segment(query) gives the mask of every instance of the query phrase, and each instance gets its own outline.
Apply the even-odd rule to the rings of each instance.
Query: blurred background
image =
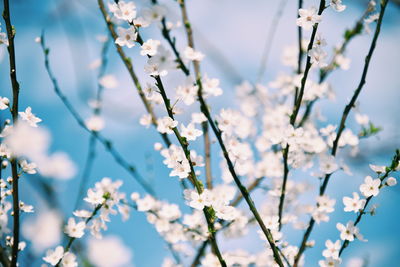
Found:
[[[43,120],[42,125],[52,132],[52,151],[62,150],[69,154],[78,167],[77,175],[69,181],[46,179],[54,188],[59,202],[51,204],[59,207],[65,217],[71,216],[75,202],[89,143],[89,136],[76,122],[55,94],[44,67],[44,58],[39,44],[34,41],[44,29],[50,52],[51,65],[61,88],[83,117],[88,118],[92,112],[87,102],[94,97],[97,89],[97,70],[89,66],[101,56],[102,43],[98,39],[108,33],[95,0],[12,0],[11,5],[12,22],[16,30],[17,73],[21,88],[21,111],[30,105],[35,114]],[[256,82],[266,44],[271,46],[262,82],[265,84],[275,79],[277,74],[291,70],[281,64],[283,48],[296,43],[297,37],[295,20],[297,16],[297,0],[284,1],[192,0],[187,2],[189,15],[193,25],[195,41],[198,49],[207,55],[202,64],[203,72],[220,79],[225,96],[210,101],[216,111],[223,107],[236,107],[235,86],[245,80]],[[356,157],[346,157],[346,163],[352,167],[353,175],[335,174],[327,191],[328,195],[337,197],[336,209],[329,222],[315,227],[311,239],[316,240],[316,247],[306,252],[306,266],[317,266],[326,239],[336,240],[339,235],[335,225],[338,220],[343,223],[354,219],[354,214],[344,214],[341,198],[356,190],[366,175],[373,175],[367,164],[389,164],[395,148],[400,148],[400,103],[400,48],[400,7],[397,1],[390,1],[378,45],[371,64],[365,87],[359,99],[359,111],[368,115],[373,123],[384,129],[376,136],[361,141],[360,152]],[[154,142],[160,141],[159,136],[153,128],[145,129],[139,124],[139,118],[145,111],[125,69],[111,44],[107,53],[109,62],[105,73],[114,75],[118,80],[118,87],[104,91],[104,113],[106,124],[104,135],[113,140],[116,148],[148,178],[161,198],[181,205],[186,210],[183,204],[178,179],[168,177],[169,171],[161,162],[162,158],[153,148]],[[385,189],[374,202],[378,207],[376,217],[366,216],[360,224],[361,231],[369,242],[354,241],[343,255],[345,265],[352,257],[367,258],[370,266],[400,266],[400,232],[397,227],[400,216],[400,187]],[[130,266],[146,267],[160,266],[163,258],[170,253],[156,231],[141,213],[133,212],[128,222],[122,222],[119,216],[114,217],[105,236],[117,236],[126,248],[121,255],[131,258]],[[320,101],[317,105],[328,122],[338,124],[338,117],[359,81],[364,61],[372,36],[364,33],[351,42],[346,55],[351,59],[351,68],[347,71],[336,71],[328,79],[338,96],[334,102]],[[325,13],[319,30],[327,40],[328,46],[327,51],[341,41],[345,29],[353,26],[364,10],[368,1],[343,0],[347,7],[346,12],[338,13],[328,9]],[[105,176],[124,181],[123,191],[129,194],[134,191],[143,192],[139,186],[112,158],[100,145],[96,145],[97,155],[87,185],[91,186]],[[26,203],[34,204],[36,213],[23,215],[23,224],[52,208],[41,196],[40,176],[25,176],[21,183],[21,197]],[[43,254],[48,247],[53,248],[62,241],[60,236],[55,235],[53,243],[34,248],[29,257],[27,253],[21,253],[21,266],[40,266]],[[5,45],[0,47],[0,95],[11,99],[11,88],[8,76],[8,62]],[[257,234],[253,233],[238,242],[222,242],[222,250],[244,247],[258,252],[260,243]],[[140,56],[138,46],[125,51],[131,56],[142,84],[152,81],[143,72],[144,59]],[[180,20],[176,1],[161,1],[170,11],[168,19],[174,23]],[[163,39],[155,25],[142,31],[145,38]],[[184,47],[186,39],[182,29],[176,29],[171,33],[177,37],[178,47]],[[285,233],[294,246],[299,244],[300,234],[290,230]],[[172,75],[165,80],[170,91],[174,88],[176,76]],[[219,159],[214,157],[213,172],[218,176]],[[137,0],[138,9],[150,5],[150,1]],[[304,0],[304,7],[319,4],[314,0]],[[270,41],[271,24],[276,28],[276,36]],[[348,126],[357,128],[354,118],[350,116]],[[262,199],[262,191],[256,191],[254,199]],[[278,10],[283,10],[280,20],[274,19]],[[213,146],[214,155],[219,155],[218,145]],[[311,177],[310,182],[317,184],[316,179]],[[1,19],[3,31],[5,22]]]

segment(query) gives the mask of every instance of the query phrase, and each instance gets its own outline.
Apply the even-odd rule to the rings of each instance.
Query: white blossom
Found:
[[[187,139],[189,141],[193,141],[197,139],[197,137],[199,137],[204,133],[200,130],[196,129],[194,124],[192,123],[191,123],[186,126],[185,127],[182,123],[181,126],[181,135]]]
[[[364,182],[364,184],[360,185],[360,190],[361,192],[365,197],[376,196],[379,194],[379,188],[381,183],[380,179],[374,179],[370,176],[366,176]]]
[[[60,261],[64,254],[64,249],[62,246],[58,246],[53,250],[49,250],[46,252],[46,256],[44,257],[43,258],[44,261],[54,266]]]
[[[297,25],[301,27],[306,30],[311,30],[311,29],[314,25],[315,24],[321,22],[322,18],[319,14],[318,16],[317,8],[315,7],[311,7],[308,9],[299,9],[299,16],[300,16],[297,20]]]
[[[124,245],[121,239],[115,236],[105,236],[102,240],[94,239],[90,239],[88,243],[88,257],[91,263],[99,267],[111,267],[109,266],[117,267],[121,267],[128,266],[132,261],[132,254],[129,248]]]
[[[137,33],[134,27],[127,28],[119,27],[117,28],[118,38],[114,42],[120,46],[128,46],[126,47],[131,48],[136,45],[135,44],[137,37]]]
[[[68,251],[68,252],[65,253],[61,261],[61,266],[64,267],[77,267],[78,265],[75,254],[72,254],[74,253]]]
[[[76,223],[74,218],[69,218],[68,220],[68,224],[65,226],[64,231],[68,236],[75,238],[80,238],[84,235],[84,231],[86,226],[85,222],[81,221],[81,222]]]
[[[8,108],[9,106],[9,99],[6,97],[0,97],[0,110],[4,110]]]
[[[41,122],[42,120],[34,115],[31,111],[31,107],[27,107],[24,112],[18,112],[22,120],[27,121],[29,125],[33,127],[37,127],[37,123]]]
[[[336,240],[334,243],[330,240],[327,240],[325,243],[326,248],[322,253],[325,258],[329,258],[338,259],[339,257],[339,252],[341,245],[340,240]]]
[[[186,47],[183,53],[184,57],[188,60],[195,61],[202,61],[205,55],[202,53],[193,49],[194,48],[187,46],[189,47]]]
[[[105,122],[103,118],[97,115],[93,115],[85,121],[86,126],[90,131],[94,131],[97,132],[102,130],[105,126]]]
[[[156,40],[150,39],[143,43],[142,47],[141,45],[141,49],[140,54],[143,56],[147,56],[145,55],[152,56],[153,56],[157,54],[157,50],[159,45],[161,44],[159,40]]]
[[[396,178],[392,177],[388,177],[390,178],[387,178],[386,183],[388,186],[394,186],[398,183],[397,182]]]
[[[118,81],[114,75],[110,74],[106,75],[103,76],[99,78],[99,84],[105,88],[109,89],[113,89],[117,87],[118,87]]]
[[[198,210],[202,210],[205,206],[211,206],[210,193],[206,188],[201,194],[193,190],[185,190],[184,195],[185,193],[185,198],[188,202],[188,204],[189,206]]]
[[[357,192],[353,192],[353,198],[347,197],[343,197],[343,204],[345,205],[344,210],[344,211],[349,212],[353,211],[355,212],[359,212],[361,208],[362,209],[363,209],[366,201],[365,199],[360,199],[360,198]]]
[[[37,164],[35,163],[29,163],[25,160],[23,160],[19,162],[20,165],[22,169],[25,173],[31,174],[35,174],[37,173],[36,168],[37,168]]]
[[[346,5],[344,5],[342,4],[342,0],[331,0],[330,3],[330,5],[335,11],[340,12],[344,11],[346,9]]]
[[[129,2],[122,1],[118,1],[118,3],[108,3],[108,7],[111,13],[112,12],[116,18],[130,22],[136,17],[136,7],[134,3],[134,2],[129,1]]]
[[[175,128],[178,124],[178,122],[174,120],[167,116],[160,118],[157,120],[157,130],[161,133],[172,134],[173,132],[173,128]]]
[[[337,223],[336,226],[337,228],[340,232],[340,237],[342,240],[346,240],[350,241],[350,242],[354,240],[354,237],[356,237],[360,240],[363,240],[363,238],[359,231],[358,227],[354,226],[354,222],[350,221],[346,224],[346,226],[340,223]]]

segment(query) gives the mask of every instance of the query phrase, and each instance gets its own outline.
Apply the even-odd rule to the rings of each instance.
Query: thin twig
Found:
[[[157,128],[157,118],[153,110],[151,103],[147,100],[142,88],[141,84],[133,68],[132,61],[125,53],[121,46],[115,43],[115,45],[117,52],[124,64],[136,88],[148,114],[150,114],[152,120],[152,124]],[[108,30],[110,33],[114,42],[118,37],[113,24],[105,8],[104,1],[102,0],[98,0],[98,5],[100,10],[107,25]],[[159,133],[161,136],[165,144],[169,147],[171,143],[167,135]]]
[[[211,159],[211,145],[208,128],[208,124],[207,121],[201,124],[202,126],[203,134],[205,159],[206,181],[207,188],[211,189],[212,187]],[[178,2],[180,6],[182,16],[182,20],[185,28],[187,39],[188,46],[195,49],[195,45],[194,40],[192,28],[189,19],[185,3],[185,0],[179,0]],[[196,60],[192,62],[193,64],[195,74],[195,78],[198,85],[199,85],[198,94],[202,94],[202,84],[200,66],[200,62]],[[177,62],[183,62],[180,58]],[[179,59],[179,55],[175,55],[178,57]]]
[[[352,28],[346,29],[343,35],[344,39],[342,43],[339,48],[340,49],[335,49],[335,53],[328,66],[320,70],[319,79],[319,84],[322,84],[333,70],[336,68],[336,56],[344,53],[351,40],[358,35],[362,34],[364,20],[372,10],[369,4],[366,9],[360,18],[356,22]],[[314,105],[318,98],[308,102],[306,106],[306,109],[297,127],[302,127],[312,113],[312,109]]]
[[[87,155],[84,168],[82,174],[74,209],[77,209],[81,199],[84,193],[87,183],[89,180],[94,161],[96,154],[96,138],[92,135],[90,135],[88,148]],[[107,64],[107,53],[110,41],[108,38],[104,43],[101,50],[101,64],[100,69],[98,73],[97,79],[97,83],[96,104],[93,110],[93,114],[97,116],[101,114],[102,108],[102,93],[104,88],[99,81],[105,73]]]
[[[9,56],[9,64],[10,78],[12,87],[13,101],[11,111],[14,126],[17,123],[18,119],[19,91],[20,89],[17,77],[15,51],[14,43],[15,33],[11,22],[10,13],[9,0],[3,0],[4,5],[3,18],[5,22],[6,26],[7,36],[9,44],[7,48]],[[18,170],[18,166],[17,159],[13,158],[11,161],[12,178],[13,178],[12,188],[13,208],[13,239],[11,261],[11,267],[17,266],[18,259],[20,226],[19,194]]]
[[[365,59],[365,63],[359,84],[352,97],[350,101],[346,106],[343,112],[336,138],[333,143],[331,154],[333,156],[335,156],[337,151],[340,138],[343,131],[345,127],[345,122],[358,97],[361,92],[364,85],[366,81],[366,77],[372,56],[375,49],[378,37],[379,36],[383,18],[388,1],[389,0],[381,0],[381,9],[378,20],[374,35],[367,55]],[[295,258],[294,267],[297,267],[300,259],[306,247],[306,244],[315,223],[315,220],[311,217],[307,228],[303,236],[301,244],[298,252]],[[331,174],[327,174],[324,179],[322,186],[321,184],[319,195],[321,196],[325,193]]]
[[[98,132],[89,130],[86,125],[83,119],[72,105],[67,98],[62,92],[58,85],[58,83],[50,67],[49,62],[49,54],[50,50],[46,47],[45,42],[44,34],[42,34],[41,41],[41,45],[45,58],[45,67],[53,86],[54,91],[80,126],[88,132],[98,140],[113,157],[115,161],[129,173],[142,187],[146,192],[152,195],[155,195],[153,188],[147,183],[139,173],[136,168],[136,167],[126,161],[114,147],[111,141],[107,139],[102,135]]]
[[[295,105],[291,116],[290,117],[290,125],[295,126],[296,119],[301,106],[302,101],[305,87],[308,75],[312,65],[310,55],[307,55],[306,67],[302,78],[301,83],[300,90],[297,96],[297,89],[296,87],[295,100]],[[284,204],[286,192],[286,188],[289,172],[288,159],[290,147],[287,143],[283,151],[283,155],[284,171],[283,180],[281,188],[281,194],[280,196],[278,213],[279,219],[279,230],[282,226],[282,220]],[[307,52],[311,50],[313,46],[315,38],[318,28],[318,22],[313,27],[313,28],[310,40],[308,45]],[[325,8],[325,0],[321,0],[319,6],[318,15],[322,14]],[[302,54],[300,51],[299,57],[299,61],[300,65],[298,70],[301,70],[301,60]],[[302,4],[301,0],[298,4]],[[299,37],[301,39],[301,31]],[[301,49],[301,43],[299,48]]]
[[[283,14],[284,9],[288,1],[289,0],[280,0],[280,2],[275,14],[269,26],[267,36],[264,47],[263,53],[261,59],[260,65],[257,78],[257,82],[261,82],[267,68],[267,65],[273,42],[276,35],[276,34],[280,20]]]
[[[298,33],[298,50],[299,48],[298,55],[297,70],[297,74],[301,74],[302,70],[302,60],[304,53],[303,54],[302,39],[302,27],[300,26],[297,27]],[[295,89],[294,103],[295,105],[298,95],[298,89],[297,85]],[[303,6],[303,0],[298,0],[298,10],[300,10]],[[297,18],[301,17],[300,16],[299,12],[297,12]]]
[[[190,151],[188,147],[188,143],[185,138],[181,136],[176,126],[175,128],[172,129],[180,145],[184,152],[185,156],[189,163],[190,167],[190,173],[189,177],[196,189],[200,195],[203,191],[203,187],[200,181],[198,181],[197,177],[194,170],[193,163],[190,156]],[[222,267],[226,267],[227,266],[218,246],[215,237],[214,219],[211,213],[212,208],[205,207],[203,210],[207,223],[209,230],[209,236],[208,238],[210,242],[214,252],[218,259]],[[167,111],[169,117],[174,120],[174,117],[171,105],[170,104],[170,100],[167,96],[161,79],[159,76],[154,76],[156,81],[156,85],[160,92]]]
[[[378,177],[381,181],[379,188],[380,190],[384,185],[384,181],[389,175],[391,173],[396,170],[396,168],[398,165],[400,161],[400,151],[398,150],[397,150],[395,155],[392,160],[391,165],[384,175],[382,177]],[[369,196],[366,200],[364,207],[360,210],[358,214],[354,223],[354,227],[355,225],[356,227],[361,220],[362,216],[367,213],[365,211],[370,201],[373,197],[374,196]],[[345,240],[342,245],[339,251],[339,258],[343,252],[344,249],[348,246],[350,242],[347,240]]]
[[[243,186],[241,182],[234,169],[234,166],[227,151],[224,143],[222,137],[222,133],[217,126],[213,120],[210,113],[207,105],[203,97],[202,92],[202,85],[200,77],[196,77],[199,88],[198,93],[198,100],[199,100],[202,113],[205,115],[213,131],[216,136],[228,166],[228,168],[234,180],[242,194],[259,225],[267,239],[270,245],[274,255],[274,258],[277,264],[282,267],[284,266],[280,256],[279,252],[272,236],[271,231],[267,229],[258,211],[255,206],[253,201],[250,195],[245,186]],[[182,15],[184,16],[184,20],[185,26],[187,31],[192,32],[191,26],[187,17],[186,9],[184,0],[179,0],[178,2],[182,10]]]

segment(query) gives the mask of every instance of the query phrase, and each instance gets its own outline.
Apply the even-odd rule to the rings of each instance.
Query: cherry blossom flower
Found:
[[[147,128],[152,124],[152,116],[150,114],[146,113],[147,114],[142,115],[139,121],[139,123]]]
[[[323,173],[328,174],[330,174],[336,171],[339,167],[334,157],[330,155],[325,155],[321,157],[320,158],[320,169]]]
[[[9,44],[9,40],[8,42],[7,34],[3,32],[0,32],[0,45],[3,44],[5,44],[7,47]],[[0,29],[1,31],[1,27]]]
[[[202,210],[205,206],[211,206],[210,196],[210,192],[207,190],[205,190],[200,194],[197,192],[193,190],[185,190],[184,195],[185,195],[185,199],[188,201],[188,205],[193,208],[198,210]]]
[[[397,182],[396,178],[392,177],[388,177],[390,178],[387,178],[386,183],[388,186],[394,186],[398,183]]]
[[[191,118],[192,123],[196,123],[199,124],[203,122],[207,121],[207,120],[206,116],[202,113],[192,113]]]
[[[103,118],[97,115],[93,115],[85,121],[86,127],[91,131],[99,132],[100,131],[105,128],[105,122]]]
[[[300,17],[297,20],[297,25],[301,27],[306,30],[311,30],[311,29],[314,25],[315,24],[321,22],[322,18],[319,14],[318,16],[317,8],[315,7],[311,7],[308,9],[299,9],[299,13]]]
[[[175,128],[178,124],[178,122],[174,120],[167,116],[160,118],[157,120],[158,127],[157,125],[157,130],[161,133],[172,134],[173,132],[173,128]]]
[[[356,112],[355,117],[356,121],[361,125],[368,125],[369,121],[369,119],[368,115],[357,113]]]
[[[204,97],[207,98],[211,96],[218,96],[222,95],[223,91],[222,90],[219,86],[220,82],[218,79],[214,78],[209,78],[208,75],[205,74],[203,78],[202,77],[203,93]]]
[[[136,17],[136,7],[134,3],[134,2],[117,1],[119,2],[117,3],[108,3],[108,7],[111,13],[112,12],[116,18],[130,22]]]
[[[87,210],[77,210],[73,212],[74,216],[76,216],[82,218],[88,218],[93,214],[89,211]]]
[[[370,176],[366,176],[364,182],[364,184],[360,185],[360,190],[361,192],[365,197],[376,196],[379,194],[379,188],[381,183],[380,179],[374,179]]]
[[[346,9],[346,5],[344,5],[342,4],[342,0],[331,0],[330,3],[330,5],[335,11],[340,12],[344,11]]]
[[[161,5],[153,5],[149,8],[147,8],[142,11],[144,19],[150,23],[154,22],[158,22],[161,21],[162,17],[165,16],[166,12],[167,11],[165,7]]]
[[[339,267],[341,262],[341,261],[340,257],[339,259],[329,258],[324,259],[326,260],[321,260],[318,262],[320,267]]]
[[[186,105],[190,105],[194,103],[197,97],[198,87],[198,86],[194,84],[192,79],[190,78],[188,78],[185,83],[184,85],[181,85],[176,88],[176,95],[177,99],[181,99]]]
[[[215,206],[215,208],[213,204],[213,206],[216,212],[216,216],[220,219],[224,220],[229,221],[235,220],[238,216],[239,215],[237,210],[235,207],[227,205]]]
[[[70,179],[74,177],[77,171],[77,167],[67,154],[62,152],[56,152],[51,155],[41,158],[37,161],[40,174],[44,176],[62,180],[66,180]]]
[[[380,14],[378,13],[376,13],[371,15],[365,19],[364,20],[364,29],[367,34],[371,33],[370,24],[373,23],[373,22],[378,20]]]
[[[159,45],[161,44],[159,40],[156,40],[150,39],[143,43],[142,47],[141,45],[141,49],[140,54],[143,56],[147,56],[145,55],[152,56],[153,56],[157,54],[157,50]]]
[[[46,255],[43,259],[46,262],[54,266],[60,261],[64,254],[64,249],[62,246],[58,246],[53,250],[47,250]]]
[[[170,70],[176,69],[177,65],[172,58],[171,53],[171,52],[164,47],[165,46],[160,45],[157,50],[157,54],[152,57],[148,59],[147,64],[145,67],[145,71],[150,75],[155,76],[159,75],[160,76],[166,76]]]
[[[359,231],[358,227],[354,226],[354,222],[350,221],[344,226],[343,224],[339,223],[336,224],[337,229],[340,231],[340,237],[342,240],[346,240],[350,241],[350,242],[354,240],[354,237],[356,237],[360,240],[363,241],[363,238]]]
[[[0,110],[4,110],[8,108],[9,106],[9,99],[6,97],[0,97]]]
[[[131,48],[135,46],[135,44],[137,37],[137,33],[134,27],[127,28],[119,27],[117,29],[118,34],[118,38],[114,42],[120,46],[126,46],[129,48]]]
[[[27,107],[25,110],[25,112],[18,112],[22,120],[27,121],[29,125],[33,127],[37,127],[37,123],[41,122],[42,120],[34,115],[31,111],[31,107]]]
[[[325,61],[327,54],[324,50],[319,47],[315,47],[310,50],[309,49],[308,55],[310,56],[312,65],[313,64],[316,64],[318,67],[323,68],[327,66],[327,64]]]
[[[155,207],[156,203],[155,199],[151,196],[150,195],[146,195],[144,198],[140,199],[137,200],[136,203],[138,207],[138,211],[146,211],[150,210]]]
[[[76,223],[74,218],[69,218],[68,220],[68,224],[65,226],[64,231],[68,236],[75,238],[81,238],[84,234],[84,230],[86,226],[85,222],[82,221],[78,223]]]
[[[83,199],[85,200],[85,201],[93,205],[99,205],[103,203],[104,201],[103,192],[99,190],[94,190],[91,188],[89,188],[87,192],[87,197]]]
[[[99,267],[110,267],[108,266],[121,267],[128,266],[132,261],[132,254],[129,248],[124,245],[121,239],[115,236],[109,235],[100,240],[96,239],[90,239],[88,243],[88,257],[90,262]]]
[[[322,254],[325,258],[329,258],[338,259],[339,257],[339,252],[341,245],[340,240],[335,241],[335,243],[334,244],[331,240],[327,240],[325,243],[326,248],[323,252]]]
[[[184,57],[188,60],[195,61],[202,61],[205,55],[202,53],[198,51],[196,51],[191,47],[187,46],[189,47],[186,47],[183,53]]]
[[[68,251],[68,252],[65,253],[61,261],[61,266],[64,267],[77,267],[78,265],[75,254],[72,254],[74,253]]]
[[[360,199],[360,198],[358,194],[359,193],[353,192],[353,198],[347,197],[343,197],[343,204],[345,205],[344,210],[344,211],[349,212],[353,211],[357,213],[358,212],[364,207],[366,200],[364,199]]]
[[[381,166],[377,165],[369,164],[369,166],[374,172],[379,173],[377,174],[384,173],[386,170],[386,166]]]
[[[181,135],[187,139],[187,140],[192,141],[196,140],[198,136],[199,137],[204,133],[200,130],[196,129],[194,124],[192,123],[191,123],[186,126],[185,127],[182,123],[181,126]]]
[[[330,213],[334,211],[334,206],[336,202],[336,200],[334,199],[330,199],[328,196],[324,195],[322,196],[318,196],[317,199],[318,209],[323,212]]]
[[[40,211],[36,218],[30,217],[23,222],[22,229],[23,236],[32,242],[32,248],[34,252],[39,253],[48,248],[57,244],[61,241],[62,235],[60,230],[62,226],[62,222],[61,215],[57,211],[51,210],[47,210],[45,211]]]
[[[119,83],[115,76],[111,74],[107,74],[109,75],[105,75],[99,78],[99,84],[105,88],[109,89],[113,89],[117,87]]]
[[[339,54],[335,56],[334,60],[335,64],[339,66],[342,70],[348,70],[350,69],[350,65],[351,61],[349,58],[344,56],[345,55]]]
[[[29,163],[25,160],[23,160],[19,162],[20,165],[22,169],[25,173],[31,174],[35,174],[37,173],[36,168],[37,168],[37,164],[35,163]]]
[[[182,161],[181,162],[177,161],[173,163],[172,168],[173,169],[170,173],[169,176],[177,176],[181,179],[187,178],[191,170],[189,162],[186,159]]]
[[[34,212],[33,207],[32,205],[26,205],[24,202],[20,201],[19,204],[20,210],[23,212],[30,213]]]

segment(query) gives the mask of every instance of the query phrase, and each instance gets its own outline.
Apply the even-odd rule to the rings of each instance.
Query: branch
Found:
[[[335,49],[335,54],[328,65],[328,66],[321,70],[319,76],[319,84],[323,83],[329,75],[335,68],[337,66],[335,61],[337,55],[342,54],[346,51],[347,47],[351,40],[353,40],[356,36],[362,34],[364,19],[374,10],[368,5],[366,9],[360,18],[359,18],[351,29],[346,29],[343,35],[344,39],[342,43],[339,48],[340,49]],[[302,127],[312,113],[312,109],[314,105],[318,98],[317,98],[307,103],[305,111],[297,127]]]
[[[9,62],[10,78],[12,86],[13,101],[11,111],[13,121],[14,125],[17,123],[18,119],[19,90],[20,90],[19,84],[17,80],[16,67],[15,51],[14,42],[15,32],[11,22],[10,13],[9,0],[3,0],[4,5],[3,18],[5,22],[6,26],[7,35],[9,44],[7,48],[9,56]],[[11,166],[13,182],[12,188],[13,208],[14,219],[13,220],[13,240],[11,260],[11,266],[13,267],[17,266],[18,258],[19,235],[20,221],[19,201],[18,170],[18,166],[17,159],[13,158],[11,161]]]
[[[234,166],[231,160],[227,151],[224,143],[222,139],[222,133],[216,125],[213,120],[210,113],[202,94],[202,88],[201,77],[198,75],[196,75],[197,83],[199,87],[198,94],[198,99],[200,103],[202,113],[205,115],[213,131],[217,138],[219,144],[221,148],[229,170],[234,180],[242,194],[255,218],[260,226],[270,245],[274,255],[275,260],[278,265],[282,267],[284,266],[282,261],[278,250],[276,246],[270,230],[266,228],[266,227],[252,200],[250,195],[246,188],[242,184],[234,169]],[[191,26],[187,15],[186,8],[184,0],[178,0],[180,5],[185,26],[188,36],[189,40],[193,43],[193,39]],[[200,67],[195,65],[195,69]]]
[[[206,176],[206,180],[207,188],[211,189],[212,187],[211,161],[211,146],[208,128],[208,123],[203,121],[202,127],[204,139],[205,161]],[[192,28],[189,20],[185,3],[185,0],[178,1],[180,6],[182,17],[183,22],[185,29],[187,37],[188,46],[194,49],[195,47]],[[202,85],[200,67],[200,62],[196,60],[193,63],[196,81],[199,86],[198,95],[202,95]],[[177,62],[183,62],[180,58]],[[172,49],[175,50],[177,49]]]
[[[300,26],[297,27],[298,33],[298,50],[299,48],[298,56],[298,60],[297,65],[298,63],[297,70],[297,74],[301,74],[301,69],[302,71],[301,65],[303,56],[302,37],[302,27]],[[295,89],[294,103],[295,105],[298,95],[298,89],[297,85]],[[303,6],[303,0],[299,0],[298,3],[298,10],[302,8]],[[301,17],[300,16],[299,12],[297,12],[297,18]]]
[[[301,106],[302,100],[304,93],[305,85],[307,80],[308,74],[310,70],[312,65],[311,61],[311,57],[308,55],[308,51],[312,49],[314,42],[315,37],[318,29],[318,23],[316,23],[313,28],[310,40],[308,46],[307,50],[307,58],[305,70],[302,78],[301,83],[300,92],[297,87],[296,90],[294,99],[295,105],[291,116],[290,117],[290,124],[294,127],[299,110]],[[286,186],[289,173],[288,158],[290,147],[288,143],[283,151],[284,173],[279,204],[278,217],[279,215],[279,230],[282,226],[282,219],[286,190]],[[302,53],[301,40],[300,40],[299,48],[300,50],[298,60],[298,73],[302,72],[301,71],[301,65]],[[318,15],[322,14],[325,8],[325,0],[321,0],[319,6]],[[301,38],[302,33],[300,29],[299,34],[299,38]],[[299,5],[302,6],[302,1],[299,1]]]
[[[198,193],[201,194],[203,191],[203,187],[200,181],[199,182],[195,173],[192,160],[191,162],[190,152],[188,148],[188,143],[185,138],[181,136],[176,126],[173,131],[180,145],[183,150],[187,160],[188,160],[190,167],[190,173],[189,177]],[[227,266],[223,258],[218,246],[216,242],[215,236],[214,219],[212,215],[210,215],[214,213],[212,208],[205,207],[203,210],[208,226],[210,234],[209,236],[209,240],[212,246],[213,250],[219,261],[222,267],[226,267]],[[170,101],[167,96],[161,79],[159,76],[152,76],[156,81],[156,85],[160,92],[167,111],[169,117],[174,121],[174,117],[171,105],[170,106]],[[141,40],[138,33],[138,39]]]
[[[115,43],[115,41],[118,37],[118,36],[115,30],[114,25],[109,17],[105,8],[103,0],[98,0],[98,5],[100,10],[107,25],[108,30],[110,33],[114,41],[115,45],[117,52],[124,64],[132,80],[136,87],[140,97],[144,105],[147,112],[151,115],[153,127],[157,128],[157,118],[150,103],[148,102],[142,89],[142,87],[136,74],[134,71],[131,59],[127,56],[121,46]],[[160,134],[165,144],[169,147],[171,143],[167,135],[168,134]]]
[[[382,181],[379,187],[380,190],[384,185],[384,180],[388,177],[391,172],[395,171],[399,164],[400,160],[400,150],[396,150],[396,154],[393,158],[391,165],[388,169],[387,167],[386,173],[381,177],[377,177]],[[373,197],[374,196],[369,196],[366,200],[364,207],[360,210],[358,215],[355,220],[354,225],[355,227],[361,220],[362,216],[366,213],[365,211],[368,205],[368,204]],[[349,245],[349,241],[345,240],[341,247],[339,251],[339,257],[340,257],[344,249]]]
[[[335,141],[334,140],[331,155],[335,157],[337,150],[339,141],[342,133],[345,127],[345,123],[348,116],[358,97],[361,92],[364,85],[366,81],[365,81],[371,59],[376,46],[376,43],[379,35],[382,22],[388,0],[381,0],[381,9],[377,25],[375,31],[374,36],[367,55],[365,59],[365,63],[362,74],[361,79],[358,86],[353,95],[353,96],[348,104],[344,109],[340,124]],[[299,261],[301,256],[305,249],[307,241],[315,223],[315,220],[311,217],[307,228],[302,240],[299,251],[295,258],[294,267],[297,267]],[[327,174],[324,179],[322,186],[321,184],[319,195],[321,196],[325,193],[331,174]]]
[[[88,180],[90,176],[93,164],[96,154],[96,138],[91,134],[89,141],[87,156],[85,163],[84,169],[82,175],[77,196],[75,203],[75,209],[77,208],[82,197],[84,193]],[[107,53],[110,42],[108,38],[104,43],[102,47],[101,54],[101,64],[100,69],[98,73],[97,80],[98,88],[97,86],[96,101],[97,103],[93,111],[93,115],[100,115],[102,108],[102,93],[104,88],[99,81],[105,73],[107,64]]]

